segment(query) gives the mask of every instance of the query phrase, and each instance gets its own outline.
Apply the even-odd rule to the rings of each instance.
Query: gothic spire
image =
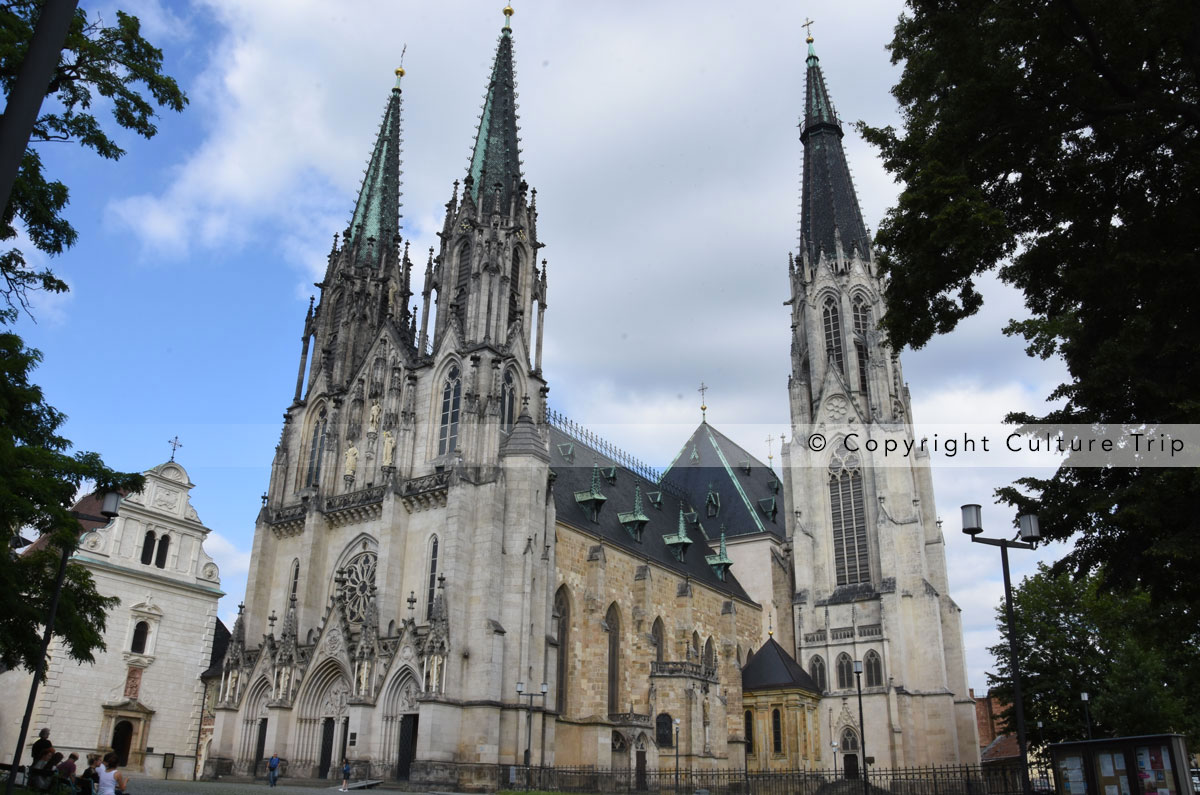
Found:
[[[365,248],[368,239],[375,238],[374,250],[380,252],[390,248],[394,239],[399,233],[401,118],[402,97],[401,86],[404,68],[396,68],[396,84],[391,92],[377,138],[363,181],[350,226],[350,243]]]
[[[514,186],[521,181],[521,168],[516,107],[516,96],[513,60],[512,32],[509,22],[513,12],[510,5],[504,9],[506,20],[502,30],[482,111],[469,169],[472,182],[469,188],[471,196],[477,203],[485,201],[484,211],[507,213]],[[488,203],[495,194],[499,183],[500,206],[495,208]]]
[[[807,39],[808,46],[805,111],[801,136],[804,149],[804,163],[801,216],[801,241],[813,263],[821,251],[831,259],[835,254],[838,237],[846,257],[856,246],[861,256],[867,257],[870,244],[857,200],[842,144],[843,130],[827,90],[811,35]]]

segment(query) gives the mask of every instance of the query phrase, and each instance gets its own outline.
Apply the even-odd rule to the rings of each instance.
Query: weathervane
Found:
[[[170,459],[173,463],[177,449],[183,446],[179,441],[177,434],[173,439],[168,441],[168,443],[172,448],[172,453]]]
[[[705,395],[709,387],[702,381],[698,390],[697,390],[701,395],[702,422],[706,422],[706,411],[707,407],[705,401]]]

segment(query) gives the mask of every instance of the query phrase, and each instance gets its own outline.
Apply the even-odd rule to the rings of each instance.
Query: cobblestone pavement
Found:
[[[290,793],[302,793],[306,795],[316,795],[327,792],[337,792],[341,782],[318,786],[304,786],[287,783],[287,779],[281,779],[275,788],[269,788],[265,781],[216,782],[208,781],[169,781],[142,775],[134,775],[128,790],[129,795],[236,795],[240,793],[261,793],[261,795],[286,795]],[[380,788],[373,789],[351,790],[351,792],[381,792]]]

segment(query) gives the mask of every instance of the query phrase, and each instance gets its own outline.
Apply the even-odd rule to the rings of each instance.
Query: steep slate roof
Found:
[[[820,691],[816,684],[797,662],[771,637],[750,659],[742,668],[742,691],[749,691],[779,689],[803,689],[819,695]]]
[[[607,545],[617,547],[636,557],[656,563],[715,590],[748,602],[755,603],[730,571],[722,582],[704,559],[714,553],[701,530],[689,521],[684,525],[692,541],[681,562],[674,557],[663,538],[677,531],[680,511],[691,512],[692,506],[686,496],[670,485],[665,488],[614,461],[612,457],[550,424],[550,465],[555,475],[553,490],[558,521],[600,538]],[[650,519],[643,529],[640,542],[636,541],[619,521],[618,513],[633,511],[636,486],[640,486],[644,514]],[[594,464],[600,467],[599,490],[606,498],[594,523],[586,507],[576,500],[575,492],[588,492],[592,488]],[[661,507],[655,507],[650,492],[661,492]],[[615,483],[610,483],[604,471],[615,467]],[[703,507],[701,503],[698,518],[703,521]]]
[[[400,160],[401,136],[401,78],[404,70],[398,69],[396,83],[391,92],[363,181],[350,226],[352,243],[361,242],[364,246],[367,239],[374,237],[377,252],[391,246],[394,238],[399,232]]]
[[[696,506],[709,538],[718,539],[723,525],[729,538],[765,532],[781,538],[786,538],[782,484],[778,475],[748,452],[706,422],[701,422],[663,475],[664,479],[679,486],[691,499]],[[709,493],[716,497],[716,516],[710,516]],[[772,506],[775,516],[772,520]]]
[[[804,148],[801,218],[801,239],[814,263],[820,250],[832,259],[835,253],[835,227],[840,234],[844,254],[849,257],[853,247],[857,247],[860,255],[866,258],[870,244],[854,189],[842,143],[843,131],[825,84],[823,74],[810,37],[808,43],[805,115],[802,124],[801,140]]]
[[[521,169],[516,108],[516,95],[513,60],[512,31],[507,21],[502,30],[482,110],[468,174],[473,181],[471,196],[478,203],[482,195],[488,198],[484,205],[485,211],[491,211],[491,200],[496,182],[501,184],[501,205],[498,212],[507,213],[515,179],[519,183],[521,179]]]

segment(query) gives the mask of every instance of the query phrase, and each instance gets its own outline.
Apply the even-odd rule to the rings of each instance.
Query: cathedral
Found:
[[[789,390],[793,440],[784,447],[781,475],[703,420],[665,471],[653,470],[550,408],[542,358],[549,290],[536,195],[524,179],[517,129],[512,10],[506,7],[468,172],[453,185],[436,249],[417,265],[399,228],[402,68],[390,95],[349,227],[335,241],[316,301],[304,319],[298,372],[255,531],[247,590],[223,661],[207,775],[252,774],[275,752],[291,777],[335,778],[345,757],[359,777],[463,788],[495,787],[518,765],[612,768],[640,776],[681,763],[691,769],[851,768],[864,746],[878,767],[978,762],[974,708],[967,689],[959,610],[950,598],[927,458],[886,469],[832,441],[824,451],[805,442],[810,428],[890,427],[912,437],[909,399],[897,356],[875,330],[885,299],[843,152],[842,134],[810,37],[801,141],[805,152],[801,244],[789,258],[792,360]],[[861,677],[868,736],[859,737],[855,676]]]

